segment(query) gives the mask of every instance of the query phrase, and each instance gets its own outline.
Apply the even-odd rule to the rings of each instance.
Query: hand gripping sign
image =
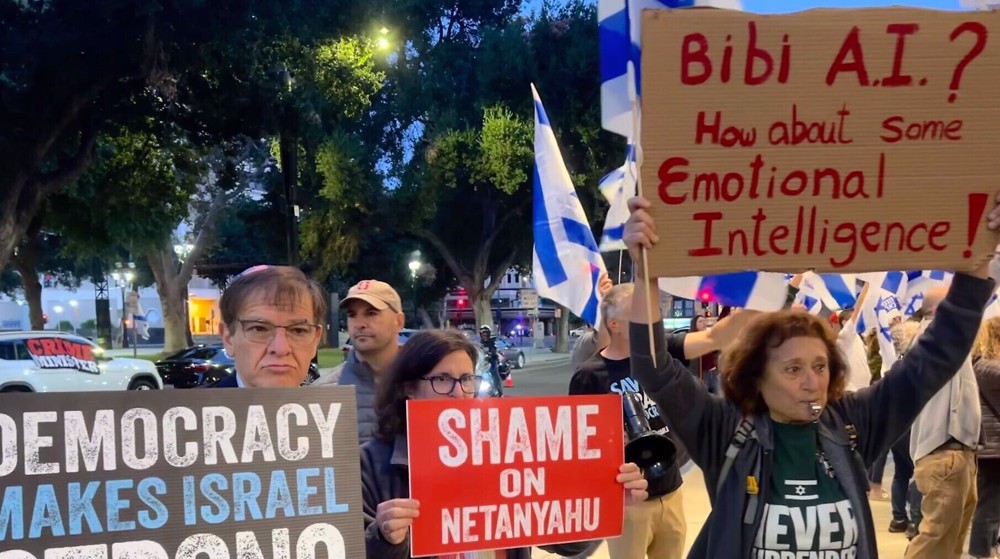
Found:
[[[713,9],[644,11],[643,17],[642,189],[659,224],[669,224],[669,233],[653,252],[649,272],[657,276],[703,275],[753,269],[782,272],[858,272],[900,269],[973,269],[992,254],[998,238],[985,230],[991,195],[1000,189],[995,153],[1000,134],[1000,96],[995,95],[1000,74],[1000,41],[991,30],[1000,28],[1000,12],[939,12],[918,9],[880,8],[853,10],[815,10],[789,15],[762,15]]]
[[[411,527],[411,554],[415,557],[582,541],[620,536],[622,531],[624,499],[623,487],[614,480],[624,459],[622,403],[619,395],[459,400],[409,400],[407,406],[410,495],[421,503],[421,513]]]

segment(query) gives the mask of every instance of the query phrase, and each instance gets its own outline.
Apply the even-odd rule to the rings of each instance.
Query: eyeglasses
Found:
[[[279,328],[285,330],[287,341],[293,345],[309,345],[314,344],[321,327],[317,325],[305,323],[282,326],[263,321],[251,320],[239,320],[243,334],[250,343],[267,344],[274,339]]]
[[[435,393],[443,395],[447,395],[453,392],[456,383],[460,383],[463,391],[467,394],[472,394],[476,392],[484,377],[482,375],[465,374],[458,378],[447,375],[443,375],[423,377],[421,380],[429,381]]]

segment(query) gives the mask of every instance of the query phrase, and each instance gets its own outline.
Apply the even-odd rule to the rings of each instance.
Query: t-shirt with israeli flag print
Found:
[[[773,465],[764,512],[751,552],[751,559],[854,559],[857,554],[857,523],[856,516],[839,482],[827,472],[827,468],[817,456],[818,440],[818,425],[814,423],[806,424],[782,424],[774,422],[775,447]]]

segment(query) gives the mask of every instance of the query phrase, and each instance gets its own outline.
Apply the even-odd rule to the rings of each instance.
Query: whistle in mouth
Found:
[[[822,406],[817,402],[810,402],[811,411],[814,418],[818,418],[822,410]]]

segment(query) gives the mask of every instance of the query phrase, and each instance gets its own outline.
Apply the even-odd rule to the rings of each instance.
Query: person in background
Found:
[[[346,385],[354,386],[356,392],[359,442],[363,444],[372,438],[376,423],[375,403],[377,386],[380,377],[399,352],[399,334],[405,322],[401,299],[392,285],[376,280],[363,280],[352,287],[345,298],[341,300],[340,307],[346,310],[348,331],[353,345],[342,366],[316,380],[311,386]]]
[[[904,559],[934,559],[959,558],[962,554],[966,535],[970,527],[977,500],[976,478],[977,474],[976,449],[980,439],[982,417],[974,369],[968,357],[972,350],[968,347],[955,375],[937,390],[912,424],[909,451],[915,465],[914,478],[922,496],[919,531],[907,547]],[[958,280],[957,274],[951,290],[941,287],[928,290],[922,304],[928,317],[920,323],[921,330],[914,339],[919,343],[944,308],[942,302],[951,298]],[[940,343],[939,350],[952,351],[956,349]],[[896,375],[895,370],[885,378]]]
[[[623,236],[639,272],[631,319],[632,374],[666,416],[669,425],[704,473],[713,508],[688,557],[694,559],[744,559],[761,557],[833,555],[866,559],[877,557],[876,534],[866,492],[865,468],[899,439],[928,402],[955,376],[973,345],[986,302],[996,287],[987,264],[955,276],[950,291],[924,334],[881,382],[853,393],[844,393],[847,369],[827,322],[806,313],[786,311],[762,314],[750,323],[723,356],[722,365],[725,399],[711,395],[666,350],[656,294],[656,278],[642,278],[642,259],[660,240],[649,200],[639,197],[629,200],[630,216]],[[1000,229],[1000,207],[992,207],[987,223],[990,230]]]
[[[978,462],[977,486],[978,502],[973,516],[968,553],[977,559],[1000,558],[1000,545],[998,541],[1000,529],[1000,318],[993,318],[984,322],[972,353],[973,365],[978,386],[981,406],[984,444],[979,450],[977,458]]]
[[[380,384],[378,402],[378,426],[375,439],[363,445],[361,449],[362,496],[367,557],[374,559],[410,559],[409,534],[413,519],[420,514],[420,503],[409,496],[409,487],[406,402],[411,399],[474,398],[482,377],[474,374],[477,349],[463,334],[449,330],[428,330],[415,333],[402,348]],[[636,464],[622,464],[616,479],[622,485],[627,504],[645,501],[647,484]],[[486,554],[448,554],[437,559],[460,559],[483,557],[494,559],[531,559],[531,548],[495,550]],[[577,554],[587,548],[587,542],[543,546],[542,549],[565,556]],[[456,490],[462,490],[459,480]]]
[[[255,266],[238,275],[226,288],[220,299],[222,341],[226,352],[235,362],[235,372],[213,384],[208,388],[284,388],[301,386],[307,378],[310,364],[317,351],[322,335],[327,312],[326,296],[321,286],[297,268],[282,266]]]

